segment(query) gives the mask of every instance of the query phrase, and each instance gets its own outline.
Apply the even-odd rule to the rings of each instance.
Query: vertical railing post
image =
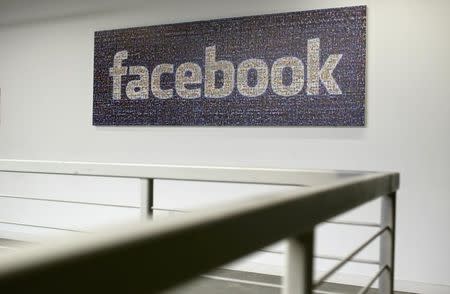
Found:
[[[394,294],[394,269],[395,247],[395,230],[396,208],[396,193],[394,192],[381,198],[381,227],[388,227],[389,229],[380,236],[380,267],[382,268],[386,266],[389,268],[380,275],[379,282],[379,289],[382,294]]]
[[[286,258],[286,272],[284,276],[283,294],[312,294],[313,284],[313,262],[314,240],[314,232],[312,231],[301,235],[288,239]]]
[[[141,219],[144,220],[148,220],[148,219],[153,217],[153,196],[154,188],[153,190],[154,181],[153,179],[143,178],[145,179],[140,179],[141,183]]]

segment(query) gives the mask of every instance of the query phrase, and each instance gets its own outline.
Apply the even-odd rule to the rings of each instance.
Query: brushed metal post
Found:
[[[312,294],[313,284],[313,262],[314,240],[314,232],[312,231],[287,240],[288,246],[286,256],[286,272],[284,277],[283,294]]]
[[[383,294],[394,294],[394,269],[395,247],[395,230],[396,208],[396,192],[381,197],[381,225],[389,228],[390,229],[380,236],[380,270],[386,266],[388,270],[382,272],[379,279],[379,291]]]
[[[153,216],[153,191],[154,181],[153,179],[143,178],[145,179],[140,179],[141,185],[141,219],[144,221],[152,218]]]

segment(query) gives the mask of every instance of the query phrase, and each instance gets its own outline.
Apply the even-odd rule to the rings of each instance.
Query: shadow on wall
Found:
[[[275,140],[278,139],[287,139],[291,138],[297,140],[301,139],[324,140],[360,140],[365,138],[366,128],[330,127],[256,127],[207,127],[203,126],[195,127],[163,126],[165,127],[141,126],[94,127],[96,132],[107,134],[108,133],[114,134],[121,133],[145,133],[154,136],[175,136],[177,135],[184,136],[188,133],[191,138],[208,136],[209,138],[227,136],[237,138],[248,138],[249,134],[253,138],[267,138],[267,134],[270,133],[270,137]]]
[[[127,12],[141,8],[146,1],[137,0],[122,1],[114,0],[96,0],[88,1],[84,0],[76,1],[40,0],[42,1],[25,0],[20,1],[11,1],[0,4],[0,28],[11,26],[21,26],[46,23],[51,22],[57,22],[62,20],[66,21],[72,19],[79,19],[96,16]],[[155,3],[151,6],[160,6],[160,3]]]

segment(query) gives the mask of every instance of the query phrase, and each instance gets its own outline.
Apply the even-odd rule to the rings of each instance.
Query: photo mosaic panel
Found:
[[[202,126],[365,126],[366,10],[365,6],[339,8],[233,18],[103,31],[95,32],[93,125],[109,125]]]

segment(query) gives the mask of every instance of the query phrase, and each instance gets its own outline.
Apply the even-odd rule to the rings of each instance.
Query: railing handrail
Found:
[[[153,293],[176,284],[243,256],[285,238],[309,232],[318,224],[380,196],[396,192],[399,185],[399,175],[395,173],[364,173],[340,178],[337,174],[330,183],[307,189],[293,188],[289,191],[268,194],[263,197],[191,214],[159,222],[126,226],[112,232],[83,237],[65,242],[65,246],[53,244],[45,247],[25,250],[19,254],[6,256],[0,263],[0,290],[9,293],[21,293],[32,288],[34,293],[92,293],[96,292],[121,293],[142,292]],[[161,178],[302,185],[300,175],[308,175],[309,171],[278,172],[275,180],[270,180],[270,174],[264,169],[177,167],[176,173],[167,174],[168,166],[131,165],[136,168],[132,177],[145,178]],[[103,169],[103,164],[96,165],[97,169],[91,170],[78,163],[69,163],[67,168],[56,162],[44,163],[17,162],[0,160],[0,171],[31,172],[65,174],[99,175],[98,172],[108,172],[108,176],[125,176],[130,170],[124,165],[108,165],[109,171]],[[285,176],[290,180],[281,180],[280,176]],[[163,176],[158,176],[155,172],[161,172]],[[229,170],[233,170],[233,175],[228,174]],[[184,175],[188,171],[194,173]]]
[[[306,186],[314,186],[327,184],[356,176],[377,173],[367,171],[329,170],[301,169],[275,168],[255,168],[243,167],[209,166],[173,165],[159,164],[117,163],[62,161],[28,160],[6,159],[0,159],[0,172],[32,173],[45,174],[91,176],[111,177],[165,179],[180,180],[244,183],[283,185]]]

